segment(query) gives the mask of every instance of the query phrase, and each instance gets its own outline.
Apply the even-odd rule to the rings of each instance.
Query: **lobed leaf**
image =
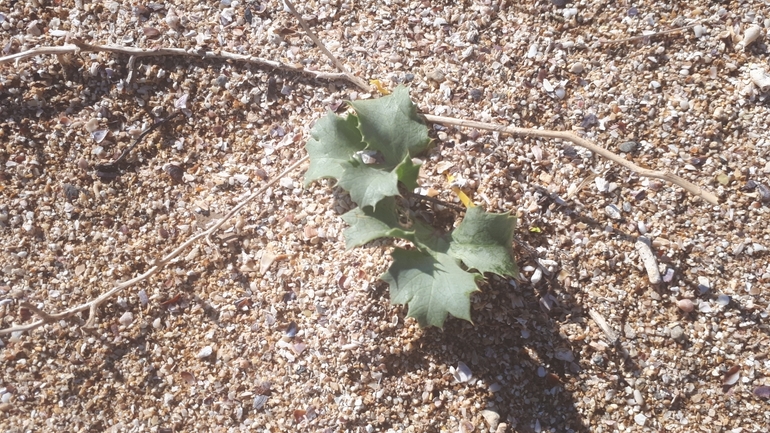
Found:
[[[392,252],[393,264],[381,278],[390,285],[391,302],[395,304],[408,304],[408,316],[416,319],[421,327],[431,326],[442,327],[448,314],[471,322],[470,311],[470,295],[477,290],[476,282],[481,278],[479,275],[467,272],[458,265],[457,260],[444,252],[429,250],[406,250],[398,248]]]
[[[343,220],[351,226],[344,231],[347,249],[366,244],[373,240],[386,237],[405,239],[415,244],[418,248],[425,249],[442,250],[446,251],[448,247],[447,241],[433,228],[410,214],[408,210],[399,207],[394,197],[388,197],[379,202],[376,209],[369,207],[364,208],[358,207],[348,212],[342,216]]]
[[[420,165],[413,162],[412,157],[426,148],[429,141],[426,127],[419,118],[405,88],[399,86],[392,95],[376,99],[350,103],[356,112],[344,118],[330,112],[313,127],[312,137],[306,145],[311,161],[306,177],[306,184],[320,178],[335,178],[359,206],[341,217],[350,225],[344,232],[347,248],[363,245],[375,239],[386,237],[405,239],[414,244],[414,249],[395,249],[392,254],[393,264],[381,278],[390,284],[391,303],[408,304],[409,316],[416,318],[421,326],[443,326],[448,314],[470,321],[470,294],[478,290],[476,282],[483,277],[464,268],[510,276],[519,274],[511,250],[516,218],[508,214],[490,214],[477,207],[467,209],[465,218],[452,233],[446,234],[421,220],[397,198],[399,181],[409,189],[417,188]]]
[[[382,152],[388,162],[392,164],[399,164],[406,155],[415,156],[427,148],[429,140],[427,127],[417,114],[416,107],[409,97],[407,88],[399,85],[391,95],[375,99],[356,101],[350,103],[355,110],[359,119],[359,129],[370,148]]]
[[[464,219],[451,234],[449,254],[461,260],[468,268],[477,270],[483,273],[490,272],[505,276],[517,276],[519,271],[513,259],[512,245],[514,232],[516,225],[516,218],[507,213],[501,214],[488,213],[479,207],[472,207],[467,209]]]
[[[408,189],[416,189],[419,166],[410,158],[425,149],[429,141],[426,126],[419,118],[405,88],[399,87],[393,94],[373,100],[350,102],[356,113],[343,118],[330,112],[316,124],[311,132],[311,137],[306,146],[311,162],[305,177],[305,185],[319,178],[336,178],[340,186],[348,190],[354,202],[361,207],[376,207],[383,198],[398,195],[398,181],[402,182]],[[361,151],[369,151],[383,158],[365,162],[361,157]]]
[[[306,145],[306,149],[310,158],[310,165],[305,175],[305,186],[309,185],[312,181],[323,178],[330,178],[339,179],[343,177],[344,169],[349,164],[352,157],[355,153],[365,149],[366,145],[362,140],[361,134],[357,127],[358,119],[354,116],[342,117],[330,112],[315,124],[311,132],[311,136]]]

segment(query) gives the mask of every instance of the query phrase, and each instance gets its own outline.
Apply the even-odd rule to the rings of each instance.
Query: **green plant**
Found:
[[[513,215],[488,213],[478,207],[468,207],[465,217],[453,231],[445,232],[418,218],[400,197],[399,183],[408,190],[416,189],[420,166],[411,159],[425,150],[429,145],[428,129],[418,115],[406,88],[400,87],[391,95],[371,100],[349,102],[354,111],[344,117],[330,113],[316,123],[306,146],[310,159],[310,165],[305,178],[306,185],[319,178],[334,178],[342,188],[346,189],[358,207],[343,215],[343,220],[351,226],[344,232],[347,248],[360,246],[379,238],[399,238],[411,242],[413,248],[394,248],[392,266],[381,278],[390,285],[391,303],[409,305],[409,316],[416,318],[421,326],[442,326],[448,314],[470,321],[470,295],[478,290],[477,283],[485,272],[506,276],[518,276],[518,269],[512,258],[512,243],[516,220]]]

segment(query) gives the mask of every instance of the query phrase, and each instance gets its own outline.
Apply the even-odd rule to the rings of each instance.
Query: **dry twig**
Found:
[[[262,67],[293,72],[311,76],[316,79],[331,81],[347,81],[360,86],[357,79],[348,73],[328,73],[310,70],[280,62],[249,55],[239,54],[221,50],[213,51],[201,50],[188,50],[180,48],[169,48],[147,49],[115,45],[96,45],[77,40],[72,40],[72,44],[56,47],[38,47],[25,51],[0,58],[0,65],[36,56],[49,55],[76,54],[82,52],[107,52],[126,55],[130,56],[129,63],[129,68],[131,72],[133,63],[139,57],[154,57],[177,56],[206,59],[236,61],[247,63]]]
[[[304,19],[302,17],[296,10],[290,0],[284,0],[286,5],[294,16],[299,22],[307,34],[319,48],[332,62],[338,70],[345,74],[349,81],[367,92],[369,89],[365,81],[352,75],[347,69],[328,49],[311,29]]]
[[[696,23],[681,27],[675,28],[653,33],[635,36],[619,39],[614,39],[610,40],[604,39],[600,39],[599,42],[601,44],[606,45],[630,42],[634,42],[648,39],[660,36],[681,32],[685,30],[691,29],[700,24],[701,23]]]
[[[229,219],[255,198],[262,196],[266,190],[305,162],[309,158],[306,156],[293,164],[254,193],[238,204],[226,215],[215,224],[206,230],[190,238],[167,255],[153,264],[151,268],[138,276],[117,285],[107,292],[88,302],[58,313],[49,314],[26,302],[21,302],[20,306],[25,307],[40,317],[40,320],[24,325],[17,325],[4,329],[0,329],[0,336],[16,332],[31,331],[43,325],[66,319],[82,311],[90,310],[89,319],[84,327],[92,327],[96,319],[97,309],[101,304],[126,288],[145,280],[165,267],[169,262],[177,257],[186,249],[202,238],[208,238],[213,234]]]
[[[563,131],[542,130],[498,125],[493,124],[425,114],[424,117],[431,122],[498,132],[518,136],[522,136],[563,139],[585,148],[633,171],[644,177],[659,179],[678,185],[690,193],[701,198],[714,205],[718,205],[719,201],[717,196],[708,190],[692,183],[680,177],[670,173],[643,168],[625,159],[614,153],[572,133]]]
[[[244,62],[264,67],[309,75],[317,79],[347,81],[366,91],[371,90],[365,81],[352,75],[324,45],[297,12],[289,0],[284,0],[287,6],[299,21],[309,36],[342,73],[325,73],[292,66],[284,63],[251,56],[222,51],[188,50],[177,48],[144,49],[113,45],[96,45],[78,41],[59,47],[40,47],[0,58],[0,65],[27,58],[44,55],[76,54],[80,52],[108,52],[130,56],[129,67],[140,57],[182,56]],[[145,280],[159,271],[194,243],[204,238],[208,240],[223,224],[255,198],[260,196],[273,184],[308,160],[306,155],[250,196],[237,205],[214,225],[189,239],[155,263],[150,269],[136,277],[117,285],[107,292],[88,302],[58,313],[49,314],[27,302],[21,302],[20,306],[28,309],[42,319],[31,323],[0,330],[0,335],[33,330],[43,325],[66,319],[82,311],[91,310],[85,327],[93,326],[98,308],[101,304],[126,288]],[[425,114],[424,118],[430,122],[499,132],[513,135],[563,139],[585,148],[625,167],[642,176],[664,180],[675,184],[714,205],[718,205],[718,199],[713,193],[673,174],[643,168],[587,140],[568,132],[513,127]],[[693,26],[688,26],[655,34],[612,41],[600,41],[604,43],[618,43],[680,31]]]
[[[423,115],[427,120],[436,123],[447,125],[461,126],[505,133],[520,136],[528,136],[563,139],[585,148],[623,166],[645,177],[661,179],[679,186],[691,193],[702,198],[712,204],[719,205],[718,198],[713,193],[690,182],[678,176],[665,172],[645,169],[623,158],[612,152],[574,134],[568,132],[512,127],[432,115]],[[320,39],[316,36],[294,8],[290,0],[284,0],[291,11],[300,22],[302,26],[314,42],[332,61],[340,70],[347,74],[347,70],[324,45]],[[672,33],[684,30],[695,26],[696,24],[643,36],[647,37]],[[365,82],[352,76],[350,80],[363,89],[369,90]],[[610,42],[622,42],[626,40],[607,41]]]

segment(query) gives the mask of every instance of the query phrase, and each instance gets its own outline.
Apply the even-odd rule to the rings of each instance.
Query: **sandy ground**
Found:
[[[643,177],[565,141],[514,137],[472,129],[429,124],[435,146],[425,155],[421,188],[439,191],[439,199],[456,202],[446,174],[465,179],[465,192],[490,212],[511,211],[519,217],[516,249],[522,277],[513,281],[489,275],[473,299],[472,323],[450,318],[443,329],[420,329],[403,306],[390,306],[387,285],[377,280],[390,263],[388,242],[345,251],[340,215],[351,208],[349,197],[325,180],[303,188],[302,169],[291,172],[226,224],[213,240],[195,242],[154,275],[123,290],[98,308],[91,327],[87,310],[27,332],[9,331],[40,319],[26,304],[51,314],[73,308],[144,272],[302,157],[313,124],[329,110],[344,111],[344,101],[380,97],[328,74],[339,73],[278,1],[176,1],[164,3],[25,0],[0,4],[0,56],[76,41],[152,49],[181,47],[190,54],[137,57],[103,51],[41,55],[0,63],[0,431],[520,432],[573,431],[759,432],[768,430],[768,259],[769,148],[767,6],[763,1],[691,2],[431,1],[308,1],[296,6],[327,46],[356,77],[380,80],[386,89],[405,84],[422,113],[517,126],[571,131],[646,168],[669,171],[717,194],[721,203],[715,206],[669,183]],[[146,129],[178,110],[184,112],[142,138],[115,171],[103,170]],[[650,245],[661,281],[653,285],[636,246],[639,241]],[[223,53],[256,56],[286,67],[223,59]]]

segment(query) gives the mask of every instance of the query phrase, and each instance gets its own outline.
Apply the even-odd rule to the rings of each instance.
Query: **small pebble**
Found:
[[[542,279],[543,274],[541,269],[537,268],[532,275],[530,280],[532,284],[536,284],[540,282]]]
[[[216,80],[217,85],[224,88],[228,81],[228,77],[227,77],[224,75],[219,75]]]
[[[580,126],[585,129],[589,129],[594,126],[598,125],[599,123],[598,117],[594,114],[589,114],[585,116],[581,122]]]
[[[769,188],[763,184],[759,183],[757,185],[757,191],[758,191],[761,202],[766,204],[770,202],[770,188]]]
[[[619,148],[621,152],[627,153],[634,152],[638,146],[637,142],[633,141],[628,141],[621,144],[620,144]]]
[[[704,26],[700,25],[697,25],[693,27],[693,31],[697,39],[703,36],[706,30]]]
[[[204,359],[212,355],[214,349],[210,346],[205,346],[200,350],[196,356],[199,359]]]
[[[717,298],[716,303],[722,306],[728,306],[731,300],[730,296],[724,294],[720,294]]]
[[[674,271],[672,268],[667,268],[665,275],[663,277],[663,281],[667,283],[669,283],[673,280],[675,272]]]
[[[457,381],[462,383],[470,381],[473,375],[471,371],[464,362],[459,362],[456,370],[455,371],[454,376]]]
[[[427,79],[439,83],[443,82],[445,80],[445,76],[444,72],[440,69],[437,69],[430,71],[426,76]]]
[[[119,319],[119,323],[124,326],[128,326],[133,322],[134,318],[132,313],[130,312],[125,312]]]
[[[90,120],[86,122],[84,127],[88,133],[92,133],[98,129],[99,125],[99,121],[95,118],[91,118]]]
[[[695,307],[694,303],[689,299],[682,299],[677,302],[677,304],[678,308],[683,311],[688,313],[693,311]]]
[[[647,272],[650,283],[657,286],[661,281],[661,276],[655,256],[648,244],[640,240],[636,242],[635,247]]]
[[[701,295],[706,294],[711,288],[709,279],[707,278],[699,275],[698,280],[698,288]]]
[[[685,340],[684,332],[682,328],[678,325],[675,325],[670,331],[670,335],[673,340],[679,343],[683,343]]]
[[[489,426],[490,430],[495,430],[499,424],[500,416],[498,413],[492,410],[484,410],[480,413],[484,419]]]
[[[139,291],[138,294],[139,299],[142,306],[146,306],[148,304],[149,300],[149,298],[145,290],[143,289]]]
[[[570,72],[573,73],[578,74],[582,73],[585,69],[585,65],[581,62],[577,62],[573,64],[572,64],[570,68]]]
[[[647,417],[643,414],[639,413],[634,416],[634,420],[638,425],[643,426],[645,425]]]
[[[617,206],[613,205],[610,205],[606,206],[605,211],[608,216],[613,219],[617,220],[621,219],[621,213]]]
[[[74,201],[79,197],[80,191],[77,187],[71,184],[66,183],[62,185],[62,190],[66,199],[69,201]]]
[[[554,356],[558,359],[563,361],[570,362],[574,361],[574,356],[570,350],[565,348],[561,348],[556,350]]]

